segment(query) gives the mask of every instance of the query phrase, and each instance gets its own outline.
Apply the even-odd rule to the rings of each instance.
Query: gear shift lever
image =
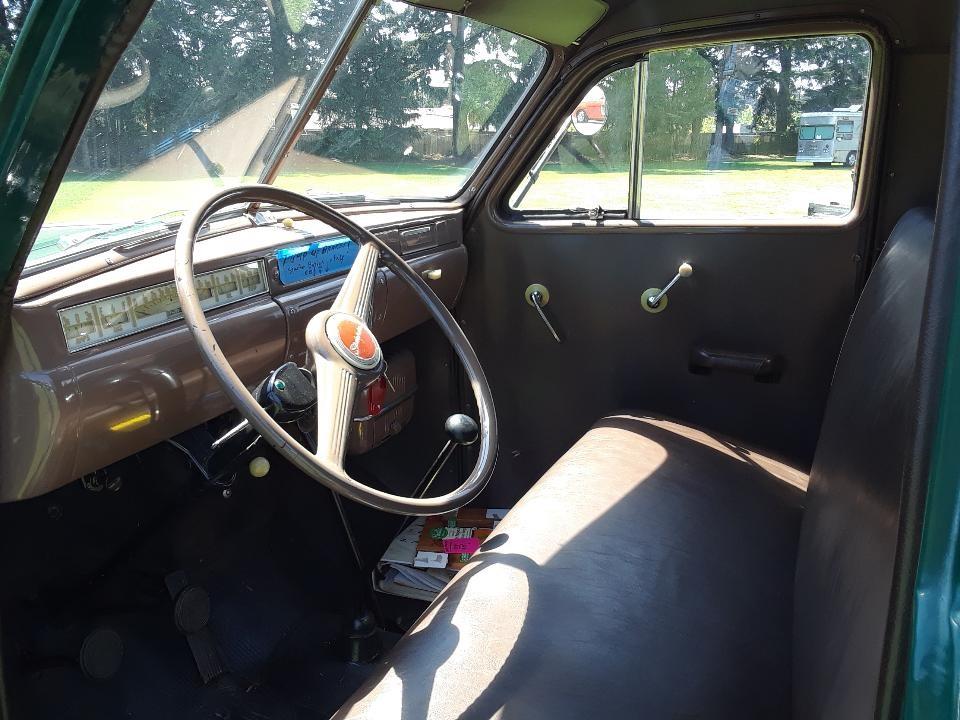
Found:
[[[458,446],[467,446],[476,442],[479,437],[479,428],[475,420],[464,414],[458,414],[450,415],[446,421],[444,427],[448,440],[414,491],[412,497],[419,498],[424,496]]]

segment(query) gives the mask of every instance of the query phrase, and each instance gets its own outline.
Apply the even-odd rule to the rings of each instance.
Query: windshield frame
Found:
[[[339,35],[319,73],[310,86],[286,132],[280,136],[261,172],[258,183],[273,184],[283,163],[303,132],[313,113],[335,78],[344,59],[360,35],[370,13],[379,0],[361,0],[355,7],[347,23]],[[252,211],[259,205],[253,202],[249,207]]]

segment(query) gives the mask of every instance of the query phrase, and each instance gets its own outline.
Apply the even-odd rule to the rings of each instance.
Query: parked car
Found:
[[[591,89],[583,98],[573,113],[575,120],[581,123],[591,122],[594,123],[603,123],[607,120],[606,103],[606,98],[601,88],[597,86]]]

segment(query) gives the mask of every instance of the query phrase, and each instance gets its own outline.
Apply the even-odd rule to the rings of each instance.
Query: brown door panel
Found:
[[[498,475],[512,481],[493,485],[491,503],[512,501],[602,415],[626,407],[674,417],[768,449],[802,465],[811,461],[830,379],[855,297],[857,230],[851,228],[726,232],[708,231],[553,231],[480,219],[467,235],[472,267],[460,306],[461,318],[493,385],[500,423],[501,442]],[[676,283],[663,313],[651,314],[641,308],[641,293],[649,287],[664,287],[684,260],[693,264],[694,274]],[[533,282],[544,283],[551,295],[545,311],[564,341],[558,345],[522,293]],[[766,358],[775,367],[757,377],[743,365]]]

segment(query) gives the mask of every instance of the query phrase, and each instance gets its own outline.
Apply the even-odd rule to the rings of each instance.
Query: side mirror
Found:
[[[604,90],[598,86],[594,86],[584,97],[571,116],[571,121],[575,130],[580,134],[588,137],[596,134],[604,127],[607,117],[607,106]]]

